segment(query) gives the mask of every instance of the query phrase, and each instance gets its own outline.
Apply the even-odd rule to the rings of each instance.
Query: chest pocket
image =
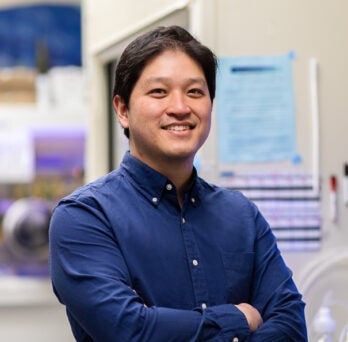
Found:
[[[254,264],[254,253],[227,253],[223,252],[221,255],[224,267],[226,286],[226,299],[227,303],[237,304],[243,302],[248,302],[250,299],[250,292],[252,287]]]

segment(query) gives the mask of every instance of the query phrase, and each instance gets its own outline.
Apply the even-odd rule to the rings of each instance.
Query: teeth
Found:
[[[189,126],[171,126],[167,128],[168,130],[179,131],[189,130],[190,129]]]

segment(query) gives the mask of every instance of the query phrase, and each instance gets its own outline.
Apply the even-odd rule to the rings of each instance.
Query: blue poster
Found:
[[[217,82],[217,102],[219,161],[221,163],[274,162],[292,160],[296,157],[296,140],[295,111],[292,70],[293,54],[273,56],[237,57],[220,58]]]

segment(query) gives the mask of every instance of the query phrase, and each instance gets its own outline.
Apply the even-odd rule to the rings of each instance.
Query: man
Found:
[[[55,293],[65,307],[76,341],[283,341],[307,341],[303,302],[293,282],[291,273],[283,262],[270,228],[256,207],[239,192],[226,190],[207,183],[198,177],[193,165],[194,156],[206,139],[210,129],[212,105],[215,93],[216,59],[213,53],[179,26],[157,28],[139,37],[128,46],[122,55],[115,71],[114,106],[120,123],[129,139],[130,149],[126,154],[120,167],[109,174],[81,188],[62,200],[54,211],[50,228],[50,258],[52,278]]]

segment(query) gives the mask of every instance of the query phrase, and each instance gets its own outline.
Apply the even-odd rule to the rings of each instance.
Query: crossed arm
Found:
[[[146,306],[141,297],[133,291],[125,260],[112,235],[106,230],[101,218],[91,214],[89,220],[79,221],[72,211],[67,212],[65,207],[57,209],[52,221],[50,232],[52,281],[56,293],[60,301],[66,306],[71,325],[77,340],[112,341],[225,341],[238,337],[239,341],[307,341],[303,315],[303,303],[291,278],[291,274],[284,266],[277,250],[273,248],[268,231],[259,238],[258,249],[267,251],[263,260],[257,267],[252,297],[250,303],[231,303],[212,306],[205,309],[197,308],[190,310],[182,310],[162,307]],[[269,273],[274,274],[271,283],[264,285],[261,278]]]

